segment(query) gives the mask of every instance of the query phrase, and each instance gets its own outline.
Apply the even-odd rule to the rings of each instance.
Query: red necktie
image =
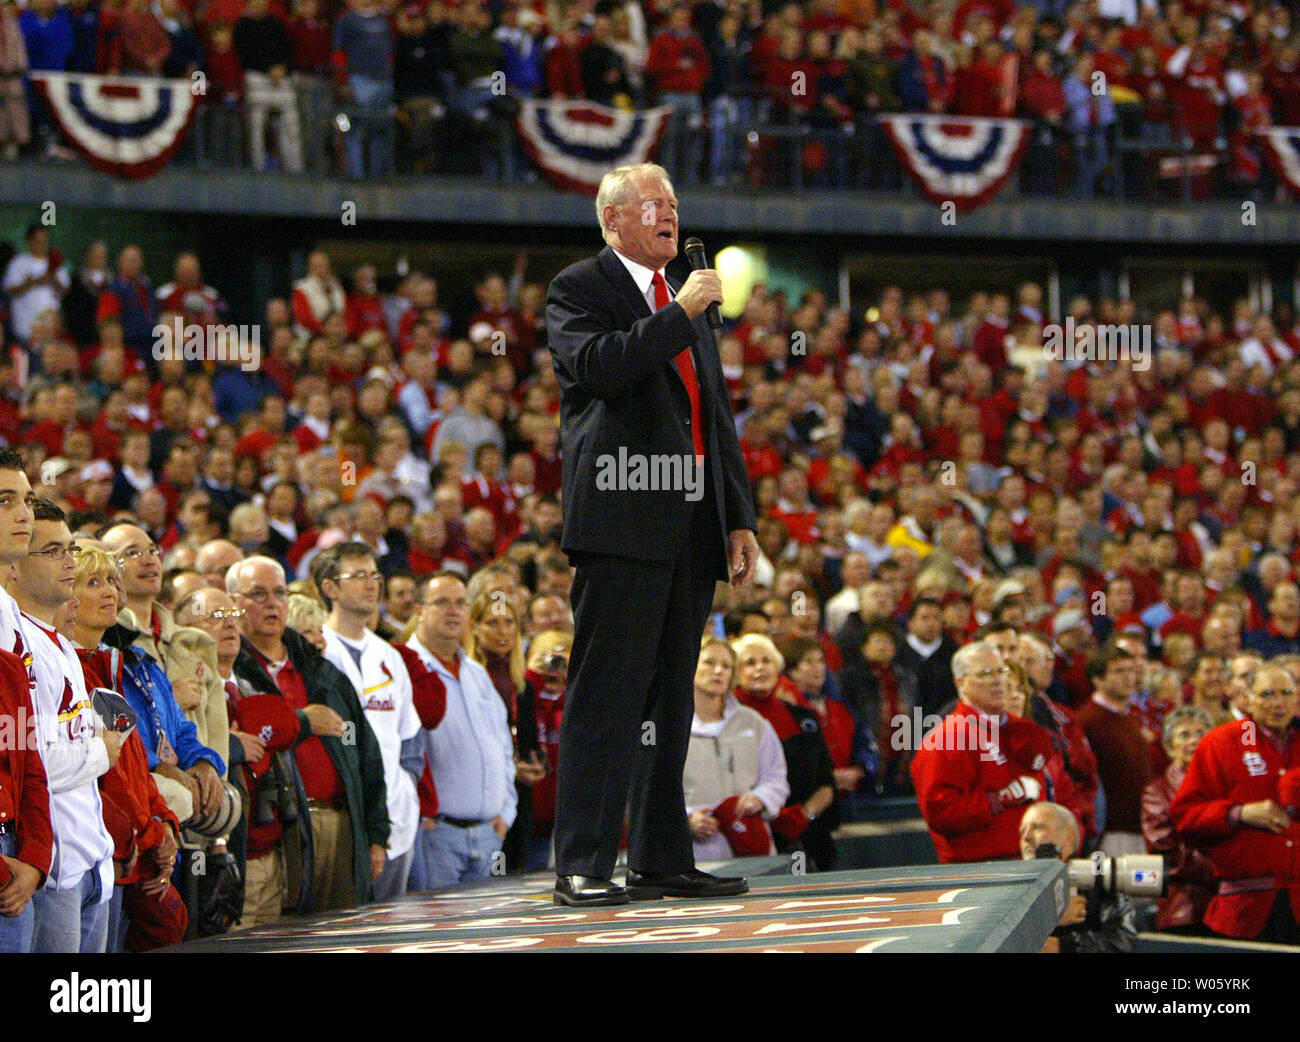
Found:
[[[689,347],[678,354],[674,360],[688,394],[691,408],[691,418],[693,445],[696,457],[702,460],[704,453],[703,434],[701,420],[700,399],[698,382],[692,356]],[[654,289],[656,310],[663,308],[670,303],[667,285],[661,273],[654,272],[652,283]]]

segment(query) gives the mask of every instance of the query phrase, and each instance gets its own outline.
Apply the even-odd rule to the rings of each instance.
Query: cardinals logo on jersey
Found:
[[[362,710],[389,711],[394,711],[396,707],[394,698],[390,695],[383,697],[377,696],[373,693],[394,684],[394,677],[386,664],[381,662],[380,668],[386,679],[381,682],[366,689],[362,693]]]
[[[88,716],[82,717],[82,710],[90,708],[91,704],[87,699],[77,700],[69,681],[66,677],[58,713],[59,724],[66,724],[68,738],[74,742],[87,733],[93,734],[93,725]]]
[[[1256,752],[1247,752],[1243,754],[1243,762],[1249,774],[1253,777],[1266,775],[1268,772],[1268,767],[1262,756]]]
[[[13,653],[20,658],[27,673],[29,682],[29,687],[33,693],[36,688],[36,681],[33,656],[26,646],[20,634],[16,632]]]

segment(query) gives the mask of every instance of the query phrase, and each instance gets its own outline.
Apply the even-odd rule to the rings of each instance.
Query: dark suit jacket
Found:
[[[660,562],[676,558],[687,545],[694,506],[681,488],[655,491],[598,488],[599,457],[618,461],[620,453],[693,459],[689,397],[673,360],[683,349],[691,348],[699,383],[706,465],[724,540],[719,550],[717,579],[727,581],[725,534],[738,529],[757,530],[755,511],[716,346],[703,314],[692,322],[675,302],[653,314],[622,261],[610,246],[598,255],[566,268],[551,282],[546,311],[549,346],[561,392],[564,516],[561,547],[566,553],[587,552]]]
[[[916,693],[924,715],[940,715],[942,707],[957,700],[958,695],[951,668],[951,659],[959,647],[945,634],[938,650],[927,659],[923,659],[903,637],[895,657],[895,662],[912,673],[916,679]]]

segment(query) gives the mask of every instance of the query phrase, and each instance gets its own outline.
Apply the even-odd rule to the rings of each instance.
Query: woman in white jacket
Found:
[[[736,856],[712,811],[727,798],[737,797],[735,816],[759,815],[766,821],[773,820],[789,796],[785,759],[780,742],[770,723],[753,710],[739,704],[732,692],[736,666],[735,651],[722,639],[707,635],[702,641],[695,682],[695,707],[684,777],[684,788],[696,862],[726,860]]]

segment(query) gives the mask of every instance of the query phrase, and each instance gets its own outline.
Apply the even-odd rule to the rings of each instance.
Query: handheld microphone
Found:
[[[693,270],[707,269],[709,267],[703,243],[699,238],[693,237],[687,239],[684,245],[684,251]],[[707,305],[706,314],[709,327],[715,330],[722,328],[722,320],[717,302]]]

